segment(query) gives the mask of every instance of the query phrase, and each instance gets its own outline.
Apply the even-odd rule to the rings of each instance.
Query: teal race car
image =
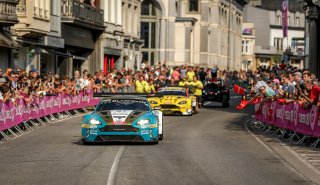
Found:
[[[159,108],[152,109],[146,97],[125,95],[121,96],[113,96],[102,98],[99,103],[91,114],[88,114],[83,117],[82,132],[82,141],[84,144],[104,142],[144,142],[157,143],[163,139],[163,135],[162,112],[158,110]]]

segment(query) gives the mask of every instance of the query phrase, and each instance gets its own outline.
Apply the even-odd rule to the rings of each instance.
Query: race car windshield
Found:
[[[185,90],[159,90],[158,93],[160,95],[175,95],[182,96],[186,96],[187,94]]]
[[[142,100],[103,100],[98,106],[96,109],[97,112],[109,110],[132,110],[149,111],[150,109],[146,101]]]

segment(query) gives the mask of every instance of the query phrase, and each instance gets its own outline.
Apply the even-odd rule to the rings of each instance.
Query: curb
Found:
[[[316,184],[320,184],[320,171],[313,166],[304,159],[295,151],[289,146],[278,138],[270,137],[267,139],[272,139],[276,142],[274,144],[270,142],[266,142],[266,141],[263,137],[258,136],[251,131],[248,126],[248,122],[252,120],[250,118],[249,120],[245,122],[245,128],[249,134],[250,134],[261,144],[269,151],[272,153],[284,163],[288,168],[302,176],[306,179]]]

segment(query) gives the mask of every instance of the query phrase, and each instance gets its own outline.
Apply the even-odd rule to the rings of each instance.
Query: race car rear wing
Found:
[[[130,96],[143,97],[147,98],[156,97],[163,97],[163,95],[157,94],[139,93],[94,93],[93,96],[96,97],[108,97],[119,96],[117,97],[122,96]]]

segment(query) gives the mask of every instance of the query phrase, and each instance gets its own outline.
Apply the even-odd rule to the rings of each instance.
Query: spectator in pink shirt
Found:
[[[172,74],[172,79],[173,77],[174,81],[179,81],[180,80],[180,76],[179,69],[178,67],[175,67],[175,69]]]

